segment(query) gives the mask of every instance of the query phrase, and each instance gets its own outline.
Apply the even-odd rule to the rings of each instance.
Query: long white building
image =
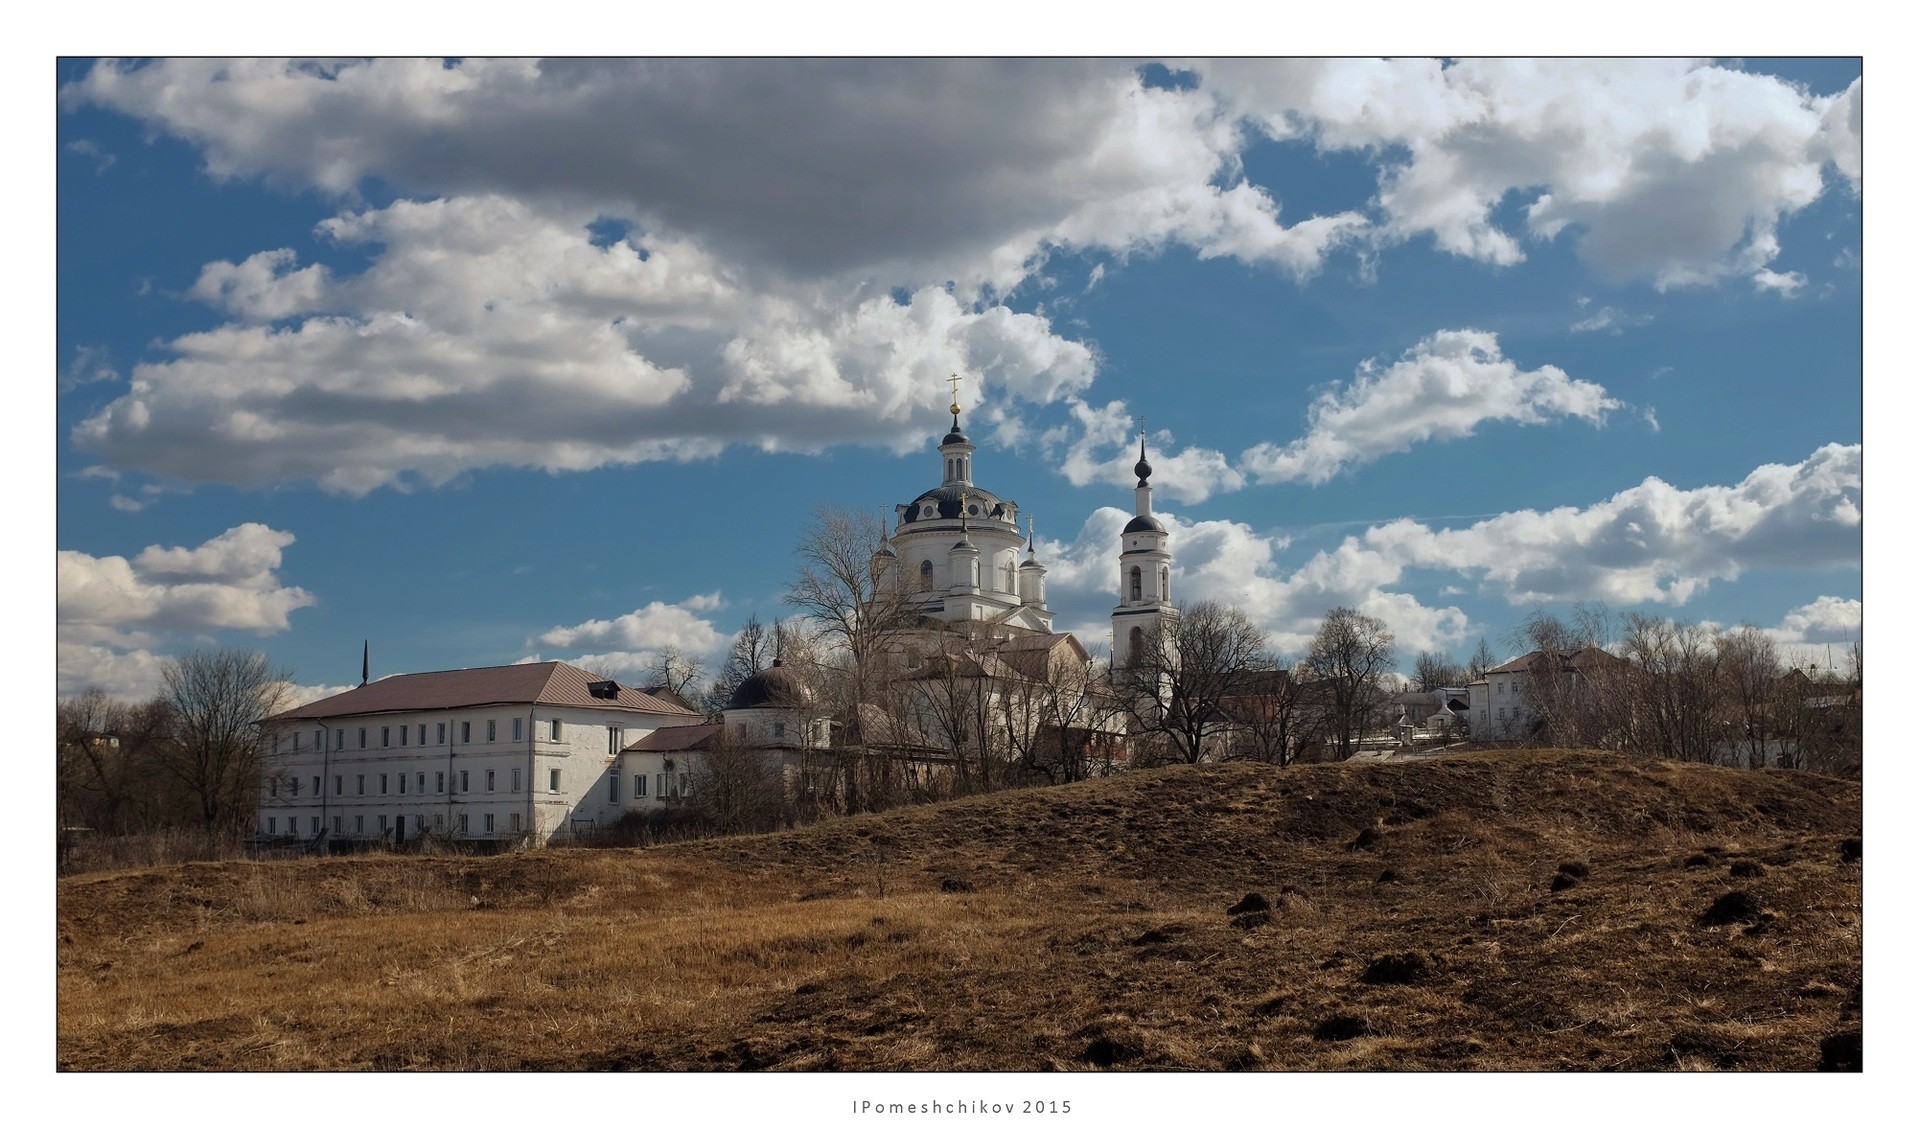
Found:
[[[392,676],[264,719],[263,788],[257,829],[265,835],[313,838],[325,831],[332,841],[411,841],[430,835],[464,839],[510,839],[528,833],[542,844],[586,826],[606,827],[652,798],[622,787],[622,750],[659,729],[700,723],[700,714],[679,704],[601,678],[564,662],[545,662]]]

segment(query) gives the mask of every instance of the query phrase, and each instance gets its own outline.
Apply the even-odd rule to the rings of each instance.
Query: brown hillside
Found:
[[[66,1069],[1358,1069],[1810,1069],[1856,1061],[1860,995],[1860,866],[1841,862],[1841,842],[1859,835],[1859,786],[1817,776],[1635,761],[1605,753],[1472,754],[1420,763],[1269,768],[1250,764],[1177,768],[866,816],[779,834],[636,851],[554,850],[486,859],[384,857],[196,865],[62,880],[59,895],[59,1064]]]

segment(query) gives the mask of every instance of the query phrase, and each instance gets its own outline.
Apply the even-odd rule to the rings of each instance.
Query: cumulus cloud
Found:
[[[1808,280],[1802,272],[1776,272],[1769,269],[1762,269],[1754,272],[1752,279],[1755,289],[1761,292],[1774,293],[1786,298],[1792,297],[1805,286]]]
[[[1350,385],[1322,392],[1309,409],[1309,433],[1283,447],[1264,443],[1245,452],[1240,461],[1261,482],[1303,480],[1317,485],[1354,466],[1409,449],[1420,442],[1463,438],[1488,421],[1539,425],[1555,418],[1574,418],[1597,424],[1621,404],[1597,384],[1574,379],[1552,364],[1527,371],[1501,353],[1495,334],[1472,330],[1450,330],[1433,333],[1388,367],[1366,362]]]
[[[1444,251],[1502,266],[1524,260],[1523,239],[1550,240],[1571,231],[1581,259],[1609,280],[1644,278],[1661,287],[1703,284],[1761,269],[1776,255],[1779,221],[1820,196],[1829,163],[1856,190],[1859,178],[1859,83],[1837,96],[1815,96],[1783,80],[1695,61],[1659,59],[1328,60],[1273,65],[1244,59],[1193,64],[1203,84],[1274,137],[1307,139],[1327,150],[1356,150],[1379,155],[1380,231],[1389,238],[1429,237]],[[1494,218],[1502,206],[1523,204],[1524,230],[1514,233]]]
[[[1622,607],[1647,604],[1682,605],[1713,581],[1733,579],[1750,568],[1856,569],[1860,562],[1860,447],[1830,445],[1797,464],[1760,466],[1736,485],[1678,489],[1655,478],[1586,507],[1513,511],[1458,529],[1434,528],[1409,519],[1377,524],[1293,565],[1283,560],[1288,540],[1233,521],[1187,521],[1172,512],[1157,513],[1171,535],[1176,600],[1222,600],[1246,611],[1282,652],[1302,652],[1327,611],[1342,604],[1383,619],[1398,637],[1402,654],[1459,646],[1477,629],[1457,606],[1429,606],[1403,587],[1435,574],[1470,580],[1513,605],[1598,600]],[[1064,622],[1082,624],[1096,640],[1108,635],[1101,617],[1116,593],[1115,547],[1129,512],[1103,507],[1088,519],[1071,542],[1041,544],[1049,570],[1049,600]],[[1773,634],[1784,641],[1817,640],[1857,625],[1858,602],[1826,598],[1792,612]],[[1438,589],[1441,598],[1465,593],[1450,583]]]
[[[666,649],[675,649],[685,658],[701,660],[713,671],[732,641],[732,634],[721,630],[704,614],[719,610],[726,605],[719,591],[691,596],[675,603],[653,601],[641,608],[610,619],[593,619],[575,625],[555,627],[528,641],[528,645],[578,652],[564,661],[611,677],[635,681],[643,679]],[[540,652],[536,652],[518,661],[542,661]]]
[[[283,584],[277,575],[284,549],[294,541],[293,535],[255,522],[232,528],[196,547],[150,546],[131,559],[63,550],[57,553],[58,679],[63,694],[97,684],[135,696],[153,692],[164,655],[156,651],[168,633],[195,634],[226,630],[268,634],[286,631],[290,612],[317,602],[305,589]]]
[[[1371,528],[1363,536],[1365,547],[1402,566],[1450,570],[1479,575],[1485,584],[1514,603],[1593,599],[1624,605],[1647,603],[1683,604],[1714,580],[1733,580],[1750,568],[1856,568],[1860,560],[1861,447],[1833,444],[1821,448],[1799,464],[1761,466],[1736,485],[1679,489],[1654,477],[1589,507],[1515,511],[1460,529],[1433,529],[1407,518]]]
[[[969,376],[967,397],[1048,410],[1037,431],[1091,409],[1098,355],[1037,312],[1016,312],[1005,299],[1062,250],[1096,255],[1088,286],[1127,257],[1177,247],[1309,278],[1344,248],[1365,262],[1381,242],[1429,237],[1446,250],[1497,264],[1520,261],[1525,241],[1568,237],[1601,275],[1685,286],[1740,274],[1775,288],[1778,221],[1822,192],[1828,164],[1857,187],[1859,88],[1819,98],[1777,79],[1686,61],[1234,61],[1196,65],[1197,87],[1157,88],[1121,60],[382,60],[327,63],[191,59],[99,65],[61,91],[64,105],[116,109],[197,147],[208,173],[331,193],[349,208],[320,226],[363,270],[303,262],[284,246],[204,265],[187,292],[229,320],[165,343],[121,396],[76,425],[73,443],[113,465],[189,481],[257,485],[310,479],[340,494],[444,482],[481,466],[566,470],[715,455],[734,444],[809,451],[840,443],[919,444],[937,412],[930,392],[949,371]],[[1422,423],[1391,420],[1390,383],[1317,406],[1316,431],[1297,448],[1259,451],[1263,481],[1326,475],[1418,440],[1469,433],[1479,420],[1604,415],[1597,385],[1517,369]],[[1377,192],[1315,215],[1286,214],[1277,190],[1247,180],[1241,156],[1259,134],[1361,155],[1378,169]],[[1217,451],[1168,451],[1168,483],[1187,501],[1244,485],[1246,471]],[[1077,483],[1124,468],[1124,443],[1084,428],[1067,471]],[[356,211],[361,187],[376,182],[403,198]],[[1525,205],[1522,231],[1503,227],[1511,198]]]
[[[1860,600],[1827,595],[1789,611],[1776,627],[1765,630],[1779,644],[1809,644],[1849,642],[1859,639],[1863,621],[1863,606]]]

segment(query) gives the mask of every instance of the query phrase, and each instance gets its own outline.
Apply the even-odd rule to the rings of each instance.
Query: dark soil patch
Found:
[[[1819,1070],[1829,1072],[1860,1072],[1863,1068],[1862,1045],[1862,1030],[1856,1029],[1838,1032],[1828,1036],[1821,1041]]]
[[[1582,862],[1570,861],[1560,863],[1557,869],[1558,874],[1575,879],[1584,879],[1590,877],[1590,869],[1588,865]]]
[[[1433,971],[1432,962],[1423,954],[1416,951],[1379,957],[1369,964],[1360,977],[1362,983],[1378,985],[1399,985],[1420,983],[1431,978]]]
[[[1715,926],[1733,924],[1758,924],[1766,917],[1764,910],[1751,894],[1742,890],[1736,890],[1721,896],[1700,915],[1699,924],[1706,926]]]
[[[1250,912],[1267,910],[1271,909],[1271,904],[1267,898],[1256,892],[1245,895],[1227,911],[1229,915],[1237,915]]]
[[[1702,853],[1688,856],[1683,861],[1683,866],[1688,869],[1695,869],[1713,865],[1713,859],[1707,855]]]
[[[1862,839],[1855,837],[1843,839],[1840,844],[1840,859],[1842,864],[1861,862],[1863,849]]]
[[[967,893],[975,891],[975,885],[964,878],[948,877],[941,880],[940,886],[941,892],[952,893]]]
[[[1579,883],[1577,878],[1564,873],[1560,873],[1555,875],[1550,884],[1550,891],[1554,893],[1562,892],[1577,886]]]
[[[1376,884],[1383,884],[1398,883],[1402,881],[1401,875],[1395,870],[1390,867],[1381,871],[1376,880]]]
[[[1729,873],[1734,878],[1754,878],[1763,877],[1766,872],[1765,867],[1758,862],[1750,860],[1738,860],[1730,864]]]
[[[1371,1023],[1364,1018],[1347,1014],[1338,1014],[1325,1019],[1314,1027],[1312,1036],[1315,1041],[1344,1041],[1371,1035],[1377,1033]]]
[[[1379,842],[1383,837],[1376,829],[1369,827],[1361,830],[1349,845],[1351,850],[1360,850],[1370,848]]]
[[[1262,910],[1239,914],[1231,919],[1230,924],[1233,928],[1248,930],[1269,925],[1272,919],[1269,911]]]

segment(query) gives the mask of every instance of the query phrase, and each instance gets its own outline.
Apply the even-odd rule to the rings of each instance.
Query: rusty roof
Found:
[[[619,686],[611,699],[592,695],[588,685],[609,680],[561,661],[541,662],[389,676],[345,692],[270,716],[266,722],[331,718],[358,715],[455,709],[499,705],[537,705],[579,707],[671,716],[699,716],[697,711],[631,687]]]

